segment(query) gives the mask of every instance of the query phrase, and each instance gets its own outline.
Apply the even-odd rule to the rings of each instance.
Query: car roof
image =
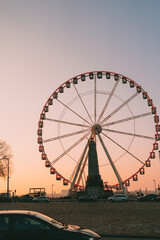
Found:
[[[23,210],[2,210],[1,212],[0,210],[0,214],[23,214],[32,215],[34,216],[40,213],[37,212],[24,210]]]
[[[155,194],[145,194],[147,195],[143,195],[146,196],[158,196]]]
[[[113,196],[117,197],[126,197],[126,195],[120,194],[118,194]]]
[[[19,210],[4,210],[6,211],[2,210],[4,211],[0,211],[0,215],[3,214],[17,214],[21,215],[25,214],[25,215],[38,217],[40,219],[46,221],[46,222],[51,223],[57,226],[57,227],[62,228],[63,224],[59,222],[54,219],[47,216],[41,213],[33,211]]]

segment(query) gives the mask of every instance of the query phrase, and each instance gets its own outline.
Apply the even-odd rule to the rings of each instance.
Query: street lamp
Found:
[[[156,187],[156,182],[157,181],[153,180],[155,189],[155,194],[157,194]]]
[[[8,169],[7,173],[8,171],[7,178],[7,197],[9,197],[9,177],[10,179],[9,172],[9,158],[5,158],[8,160],[8,166],[7,171]]]

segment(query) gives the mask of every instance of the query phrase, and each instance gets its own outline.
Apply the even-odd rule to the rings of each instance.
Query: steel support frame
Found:
[[[107,149],[99,133],[98,132],[97,130],[96,132],[97,134],[99,139],[106,154],[109,161],[116,176],[121,187],[121,188],[123,191],[124,192],[126,191],[125,188],[124,184],[120,175],[117,169],[116,168],[116,167]]]

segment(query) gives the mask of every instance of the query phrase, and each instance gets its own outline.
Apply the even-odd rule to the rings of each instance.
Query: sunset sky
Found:
[[[56,182],[55,176],[50,175],[49,170],[45,168],[38,149],[37,138],[37,132],[39,117],[44,105],[52,93],[63,83],[69,79],[79,74],[91,71],[96,71],[100,70],[117,72],[130,78],[140,85],[147,92],[157,108],[158,114],[160,113],[160,49],[159,45],[160,41],[160,33],[159,29],[160,21],[160,1],[158,0],[83,0],[11,0],[0,0],[0,88],[1,92],[0,97],[1,120],[0,129],[0,139],[5,141],[11,146],[13,155],[12,162],[12,172],[10,180],[10,190],[16,190],[18,195],[28,193],[30,187],[45,187],[48,194],[51,193],[51,185],[54,184],[54,191],[59,192],[63,189],[62,183]],[[154,189],[154,184],[153,180],[155,180],[157,185],[160,184],[160,164],[157,152],[152,166],[140,180],[136,183],[132,182],[130,189]],[[0,192],[6,191],[6,180],[0,178]],[[150,152],[151,149],[146,149],[144,144],[144,151]],[[127,165],[122,167],[127,170]]]

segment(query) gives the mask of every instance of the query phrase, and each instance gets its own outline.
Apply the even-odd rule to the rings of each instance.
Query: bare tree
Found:
[[[0,139],[0,177],[6,177],[7,173],[8,169],[7,171],[8,162],[11,158],[12,157],[11,153],[11,149],[9,145],[4,141],[1,141]]]

